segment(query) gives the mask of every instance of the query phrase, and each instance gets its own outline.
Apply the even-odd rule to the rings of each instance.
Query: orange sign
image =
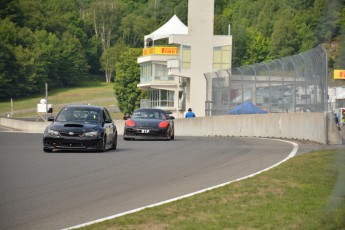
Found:
[[[158,47],[156,48],[161,48],[157,51],[160,52],[162,54],[169,54],[176,55],[177,53],[177,48],[175,47]]]
[[[150,47],[152,48],[147,48],[143,49],[143,56],[154,54],[154,47]]]
[[[345,70],[334,70],[334,79],[344,79],[345,81]]]
[[[178,51],[177,47],[166,47],[154,46],[156,47],[152,47],[143,49],[143,56],[152,55],[152,54],[165,55],[177,55]]]

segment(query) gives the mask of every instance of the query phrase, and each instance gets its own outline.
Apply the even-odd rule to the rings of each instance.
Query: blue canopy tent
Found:
[[[251,101],[246,101],[248,102],[245,102],[228,111],[227,114],[235,115],[238,114],[267,114],[268,112],[254,105]]]

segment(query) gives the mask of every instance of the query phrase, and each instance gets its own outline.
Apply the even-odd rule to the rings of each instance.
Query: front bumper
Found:
[[[124,133],[124,138],[127,139],[152,139],[169,140],[170,138],[170,136],[168,134],[168,129],[139,129],[129,128],[125,128]]]
[[[83,151],[90,150],[101,150],[102,148],[102,138],[96,137],[98,138],[72,138],[62,137],[56,138],[58,137],[45,136],[43,139],[43,149],[51,150],[55,149],[66,150],[85,150]]]

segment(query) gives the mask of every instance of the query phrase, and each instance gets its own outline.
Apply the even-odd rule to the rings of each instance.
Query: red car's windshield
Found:
[[[156,119],[160,119],[165,120],[166,118],[166,114],[163,112],[151,110],[141,110],[139,111],[134,111],[132,118],[139,118]]]

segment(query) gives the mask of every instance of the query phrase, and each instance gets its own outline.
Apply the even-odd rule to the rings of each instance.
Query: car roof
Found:
[[[166,111],[161,109],[155,108],[141,108],[134,110],[134,112],[143,111],[151,111],[162,112],[166,113]]]
[[[68,108],[95,108],[102,109],[105,107],[101,106],[88,105],[76,104],[69,104],[71,105],[66,105],[63,107]]]

